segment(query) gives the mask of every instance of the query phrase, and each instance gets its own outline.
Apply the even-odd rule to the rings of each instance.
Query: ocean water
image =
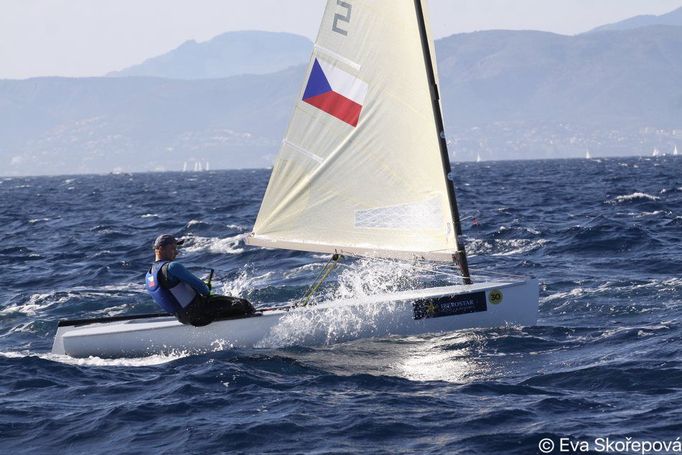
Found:
[[[322,255],[251,248],[242,242],[253,224],[269,174],[267,170],[92,176],[0,178],[0,453],[10,453],[538,453],[541,439],[587,441],[608,437],[614,441],[674,441],[682,434],[682,244],[682,159],[663,157],[455,164],[459,201],[472,269],[476,275],[506,274],[535,276],[541,280],[539,323],[537,327],[508,327],[412,337],[393,337],[308,347],[283,342],[268,349],[167,355],[125,360],[73,359],[49,354],[58,319],[158,311],[142,289],[144,273],[151,260],[151,242],[158,233],[169,232],[189,239],[180,257],[198,273],[215,267],[218,289],[270,307],[301,297],[329,258]],[[451,266],[348,259],[331,277],[319,297],[351,297],[384,290],[457,281]]]

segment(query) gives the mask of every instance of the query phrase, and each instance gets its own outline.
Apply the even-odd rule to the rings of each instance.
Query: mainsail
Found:
[[[437,79],[432,41],[426,18],[426,0],[328,0],[305,80],[276,162],[252,233],[246,242],[265,247],[401,258],[422,258],[450,261],[459,256],[453,184],[448,180],[449,164],[443,156],[443,134],[439,125],[440,107],[436,101]]]

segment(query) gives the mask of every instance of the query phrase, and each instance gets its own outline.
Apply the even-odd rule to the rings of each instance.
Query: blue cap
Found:
[[[153,248],[156,249],[169,245],[173,244],[178,245],[182,245],[184,242],[184,240],[177,240],[173,235],[167,234],[162,234],[157,237],[153,245]]]

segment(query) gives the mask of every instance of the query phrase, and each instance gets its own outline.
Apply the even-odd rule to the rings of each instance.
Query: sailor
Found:
[[[177,247],[184,242],[169,234],[162,234],[157,237],[153,245],[155,256],[155,261],[146,275],[145,287],[156,303],[166,311],[175,315],[181,323],[196,326],[204,326],[217,319],[252,314],[256,311],[248,301],[238,298],[210,294],[210,283],[206,283],[190,272],[180,263],[175,260],[178,253]]]

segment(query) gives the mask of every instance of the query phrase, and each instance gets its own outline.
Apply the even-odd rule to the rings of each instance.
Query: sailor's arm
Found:
[[[168,266],[168,273],[174,277],[186,283],[203,296],[207,296],[210,292],[208,286],[199,278],[190,272],[181,264],[177,262],[171,262]]]

